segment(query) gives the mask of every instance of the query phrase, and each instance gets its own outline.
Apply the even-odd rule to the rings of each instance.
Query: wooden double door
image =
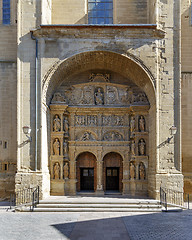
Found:
[[[94,168],[81,168],[80,171],[80,190],[83,190],[94,191]]]

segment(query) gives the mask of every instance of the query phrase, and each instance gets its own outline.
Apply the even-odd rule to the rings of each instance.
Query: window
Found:
[[[10,24],[10,0],[3,0],[3,24],[7,25]]]
[[[113,24],[113,0],[88,0],[88,23],[91,24]]]

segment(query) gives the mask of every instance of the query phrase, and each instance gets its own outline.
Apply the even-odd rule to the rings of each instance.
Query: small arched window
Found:
[[[10,0],[3,0],[3,6],[2,11],[3,9],[3,15],[2,13],[3,17],[3,24],[5,25],[9,25],[10,23],[10,16],[11,18],[10,13]]]
[[[113,24],[113,0],[88,0],[88,23],[91,24]]]

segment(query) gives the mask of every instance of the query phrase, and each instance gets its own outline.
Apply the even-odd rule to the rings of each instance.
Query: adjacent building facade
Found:
[[[50,195],[74,195],[82,191],[89,191],[97,195],[104,194],[108,191],[118,191],[123,194],[149,196],[158,199],[160,186],[181,191],[191,191],[191,161],[190,144],[191,112],[190,94],[192,71],[190,50],[192,46],[190,39],[191,29],[191,3],[187,0],[166,2],[158,0],[82,0],[78,1],[42,0],[21,0],[17,1],[1,0],[2,11],[0,16],[2,20],[0,42],[0,149],[0,193],[5,197],[12,191],[39,185],[42,199]],[[176,135],[169,130],[176,130]],[[29,126],[32,130],[27,132]]]

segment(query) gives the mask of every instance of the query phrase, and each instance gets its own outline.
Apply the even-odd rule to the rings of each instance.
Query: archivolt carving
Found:
[[[123,141],[124,140],[123,136],[119,133],[114,131],[110,131],[110,132],[105,133],[103,137],[103,140],[106,141]]]

